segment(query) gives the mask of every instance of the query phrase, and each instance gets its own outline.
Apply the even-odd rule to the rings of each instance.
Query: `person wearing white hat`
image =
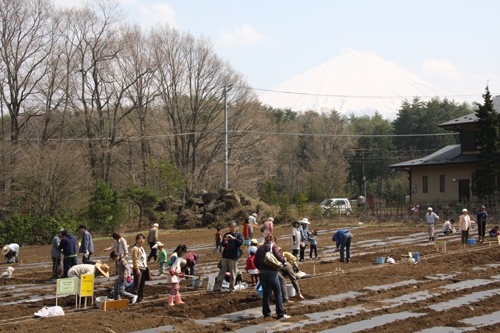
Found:
[[[462,211],[462,215],[459,216],[459,225],[462,231],[462,235],[461,242],[464,250],[469,238],[469,230],[471,226],[471,224],[475,222],[471,220],[467,209],[464,208]]]
[[[307,246],[308,234],[308,226],[310,223],[308,219],[307,218],[303,218],[300,222],[301,224],[299,228],[299,230],[301,235],[300,252],[300,257],[299,261],[302,262],[304,261],[304,256],[305,250]]]
[[[264,224],[262,228],[263,232],[263,238],[265,239],[269,234],[273,234],[274,224],[274,219],[271,217],[269,217],[265,223],[264,221]]]
[[[155,246],[158,241],[158,233],[159,225],[158,223],[154,223],[153,227],[149,230],[148,238],[148,242],[150,246],[151,251],[147,259],[148,263],[152,257],[156,263],[157,259],[157,246]]]
[[[248,217],[250,222],[250,230],[251,236],[249,237],[252,237],[254,232],[254,229],[258,226],[257,221],[257,215],[255,212]]]
[[[14,262],[18,263],[19,261],[18,254],[19,256],[19,245],[15,243],[10,243],[12,244],[6,245],[2,248],[2,253],[5,257],[8,263],[14,263]]]
[[[435,225],[437,220],[439,220],[439,216],[433,212],[433,211],[432,207],[429,207],[427,212],[426,215],[426,219],[428,228],[429,238],[429,242],[434,241],[434,231]]]

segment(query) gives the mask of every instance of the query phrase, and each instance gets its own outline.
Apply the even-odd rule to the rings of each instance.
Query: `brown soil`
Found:
[[[424,314],[419,317],[396,321],[367,330],[362,332],[413,332],[437,326],[466,327],[460,320],[496,312],[500,305],[500,297],[494,297],[440,312],[425,307],[479,291],[485,291],[500,288],[500,279],[489,284],[460,290],[443,290],[442,286],[462,281],[477,279],[488,279],[500,273],[500,267],[486,265],[499,262],[500,246],[487,243],[469,246],[465,252],[455,237],[449,238],[448,250],[446,254],[437,253],[431,243],[425,246],[420,242],[408,244],[393,242],[386,237],[404,236],[426,231],[425,225],[415,226],[387,225],[372,223],[353,230],[352,262],[348,264],[338,263],[338,254],[321,255],[327,247],[335,244],[331,241],[333,226],[319,226],[328,233],[320,233],[318,240],[321,260],[308,260],[300,265],[302,270],[310,274],[311,278],[299,280],[305,299],[312,300],[353,291],[360,292],[359,296],[336,301],[302,304],[296,297],[294,303],[284,305],[292,317],[284,322],[293,323],[308,319],[306,315],[360,305],[369,310],[357,314],[320,322],[308,323],[299,330],[303,332],[316,332],[345,325],[388,314],[406,311]],[[164,283],[145,286],[145,300],[141,303],[122,310],[102,311],[92,308],[74,311],[75,296],[60,297],[58,303],[64,308],[66,316],[34,319],[33,314],[44,306],[55,306],[55,299],[51,298],[29,302],[25,302],[29,296],[51,296],[55,294],[55,285],[47,282],[50,275],[50,246],[21,247],[20,258],[23,264],[13,265],[16,270],[12,278],[0,281],[0,332],[130,332],[172,324],[177,332],[228,332],[264,323],[272,323],[277,319],[260,317],[233,322],[224,320],[207,326],[198,324],[193,320],[210,318],[234,312],[261,306],[261,301],[252,288],[232,293],[215,294],[205,291],[205,285],[196,292],[187,281],[182,282],[181,294],[186,304],[169,307],[166,303],[170,286]],[[215,265],[221,256],[212,254],[213,230],[189,230],[191,231],[160,233],[160,239],[170,250],[178,244],[183,243],[201,256],[198,269]],[[391,307],[391,299],[420,291],[431,291],[434,295],[426,299]],[[409,251],[419,251],[422,259],[417,265],[400,264],[400,256]],[[113,280],[98,278],[96,284],[96,297],[110,293]],[[385,290],[373,291],[364,287],[390,284],[414,278],[415,282]],[[95,240],[96,256],[108,255],[101,250],[111,245],[112,239]],[[375,259],[380,256],[390,256],[397,260],[397,265],[375,265]],[[428,279],[429,275],[455,273],[453,278],[445,280]],[[500,331],[500,324],[477,328],[481,332]],[[277,235],[287,236],[290,232],[289,227],[277,228]],[[290,249],[290,240],[281,237],[278,243],[286,249]],[[387,243],[367,246],[369,240],[378,240]],[[158,269],[158,263],[150,263],[151,270]],[[133,237],[127,237],[128,244],[133,244]],[[0,272],[9,265],[3,263],[0,267]],[[240,266],[244,266],[245,255],[240,261]],[[32,289],[22,290],[27,285]],[[15,304],[5,305],[7,301]],[[114,264],[110,264],[113,273]],[[289,332],[298,331],[290,328]]]

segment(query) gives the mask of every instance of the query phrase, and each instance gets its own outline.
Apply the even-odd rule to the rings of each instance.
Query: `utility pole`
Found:
[[[227,189],[228,187],[228,168],[229,164],[228,159],[228,124],[227,103],[227,92],[232,89],[232,85],[227,86],[227,80],[225,80],[224,87],[224,188]]]
[[[364,152],[365,150],[363,148],[362,152],[362,156],[363,174],[364,192],[364,212],[366,212],[367,197],[366,196],[366,178],[365,174],[364,159]]]

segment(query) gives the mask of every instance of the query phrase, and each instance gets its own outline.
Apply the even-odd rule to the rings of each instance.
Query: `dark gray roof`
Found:
[[[415,166],[436,165],[450,164],[469,163],[473,163],[478,161],[477,154],[465,155],[461,155],[461,148],[460,144],[446,146],[432,154],[425,157],[391,165],[388,167],[393,168],[406,168]]]
[[[477,122],[478,119],[475,113],[471,113],[462,117],[456,118],[438,125],[440,127],[446,127],[461,124],[473,123]]]

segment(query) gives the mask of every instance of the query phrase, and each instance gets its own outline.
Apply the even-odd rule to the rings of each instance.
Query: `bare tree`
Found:
[[[156,27],[152,32],[155,58],[158,64],[158,83],[160,87],[160,97],[168,122],[165,132],[171,134],[165,141],[169,154],[169,158],[189,180],[189,192],[193,192],[204,185],[210,169],[216,166],[222,167],[222,163],[212,163],[222,159],[224,119],[223,114],[224,109],[223,94],[226,83],[233,86],[227,97],[230,113],[229,119],[231,130],[239,133],[231,136],[231,145],[235,148],[247,139],[247,145],[256,140],[262,140],[254,136],[252,140],[245,130],[252,129],[252,125],[257,124],[258,118],[250,112],[249,107],[256,99],[241,75],[235,72],[228,63],[223,62],[214,52],[211,41],[202,38],[198,39],[187,33],[181,33],[167,26]]]
[[[22,191],[22,200],[27,204],[29,212],[38,216],[53,215],[61,215],[65,213],[78,211],[88,204],[90,188],[90,173],[83,155],[74,143],[55,143],[44,147],[34,146],[26,150],[19,162],[18,188]]]
[[[40,114],[34,95],[38,93],[40,81],[44,78],[48,71],[47,60],[53,52],[53,47],[56,39],[55,34],[57,30],[57,22],[51,3],[45,0],[28,0],[22,1],[0,0],[0,59],[3,69],[2,74],[5,85],[0,92],[10,115],[10,130],[11,144],[15,146],[18,142],[20,133],[32,115]]]
[[[151,50],[152,46],[152,39],[145,35],[138,25],[125,26],[123,40],[124,49],[121,55],[121,61],[125,75],[132,81],[137,78],[131,87],[127,90],[126,95],[131,104],[134,113],[129,115],[130,123],[139,134],[141,147],[142,182],[143,186],[147,184],[147,170],[146,163],[151,153],[151,146],[148,137],[147,119],[150,109],[154,107],[153,103],[155,99],[159,94],[159,86],[155,84],[157,71],[159,64],[155,63]],[[138,121],[134,121],[136,117]]]

